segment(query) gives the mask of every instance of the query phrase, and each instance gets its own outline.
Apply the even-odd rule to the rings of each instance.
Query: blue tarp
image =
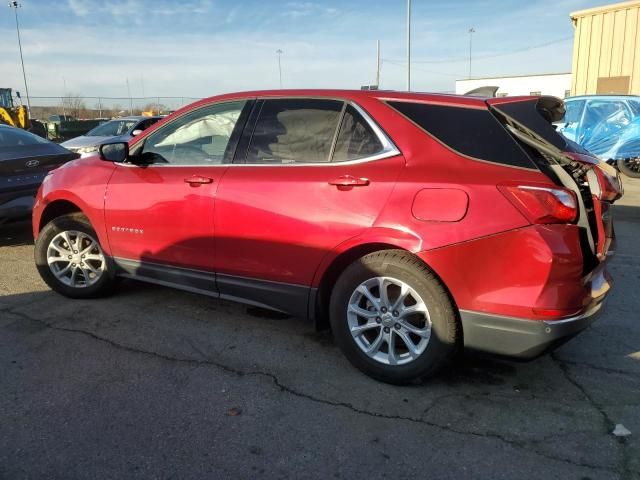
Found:
[[[640,99],[628,98],[595,96],[590,98],[574,99],[566,101],[567,114],[559,129],[565,136],[579,144],[584,148],[604,160],[630,159],[640,157]]]

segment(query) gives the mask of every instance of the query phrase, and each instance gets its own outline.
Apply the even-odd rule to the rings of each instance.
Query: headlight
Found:
[[[76,153],[83,154],[90,153],[94,152],[98,150],[98,146],[96,145],[93,146],[83,147],[76,149]]]

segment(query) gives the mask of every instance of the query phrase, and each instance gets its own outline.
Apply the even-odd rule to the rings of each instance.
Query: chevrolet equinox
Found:
[[[590,324],[600,310],[611,285],[605,265],[615,243],[610,206],[623,193],[617,172],[556,132],[552,124],[564,115],[563,101],[553,97],[490,98],[376,91],[281,90],[230,94],[205,99],[181,109],[126,143],[107,143],[93,156],[65,164],[47,176],[36,198],[33,217],[36,267],[51,289],[72,298],[97,297],[111,292],[117,277],[130,278],[277,310],[330,326],[338,346],[355,366],[376,379],[401,385],[436,373],[461,347],[520,358],[532,358],[562,343]]]

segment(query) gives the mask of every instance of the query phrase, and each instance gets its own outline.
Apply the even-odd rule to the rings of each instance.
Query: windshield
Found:
[[[28,145],[45,144],[50,143],[48,140],[21,129],[10,127],[0,127],[0,146],[5,147],[25,146]]]
[[[136,120],[113,120],[102,124],[95,128],[89,131],[86,135],[89,136],[117,136],[125,134],[139,122]]]
[[[8,108],[12,108],[12,103],[11,90],[9,89],[0,89],[0,107]]]

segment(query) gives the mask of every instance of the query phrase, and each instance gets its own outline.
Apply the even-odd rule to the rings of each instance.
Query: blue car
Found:
[[[591,95],[572,97],[565,100],[566,113],[563,121],[557,124],[558,130],[566,137],[607,162],[616,165],[620,171],[631,177],[640,178],[640,96]]]

